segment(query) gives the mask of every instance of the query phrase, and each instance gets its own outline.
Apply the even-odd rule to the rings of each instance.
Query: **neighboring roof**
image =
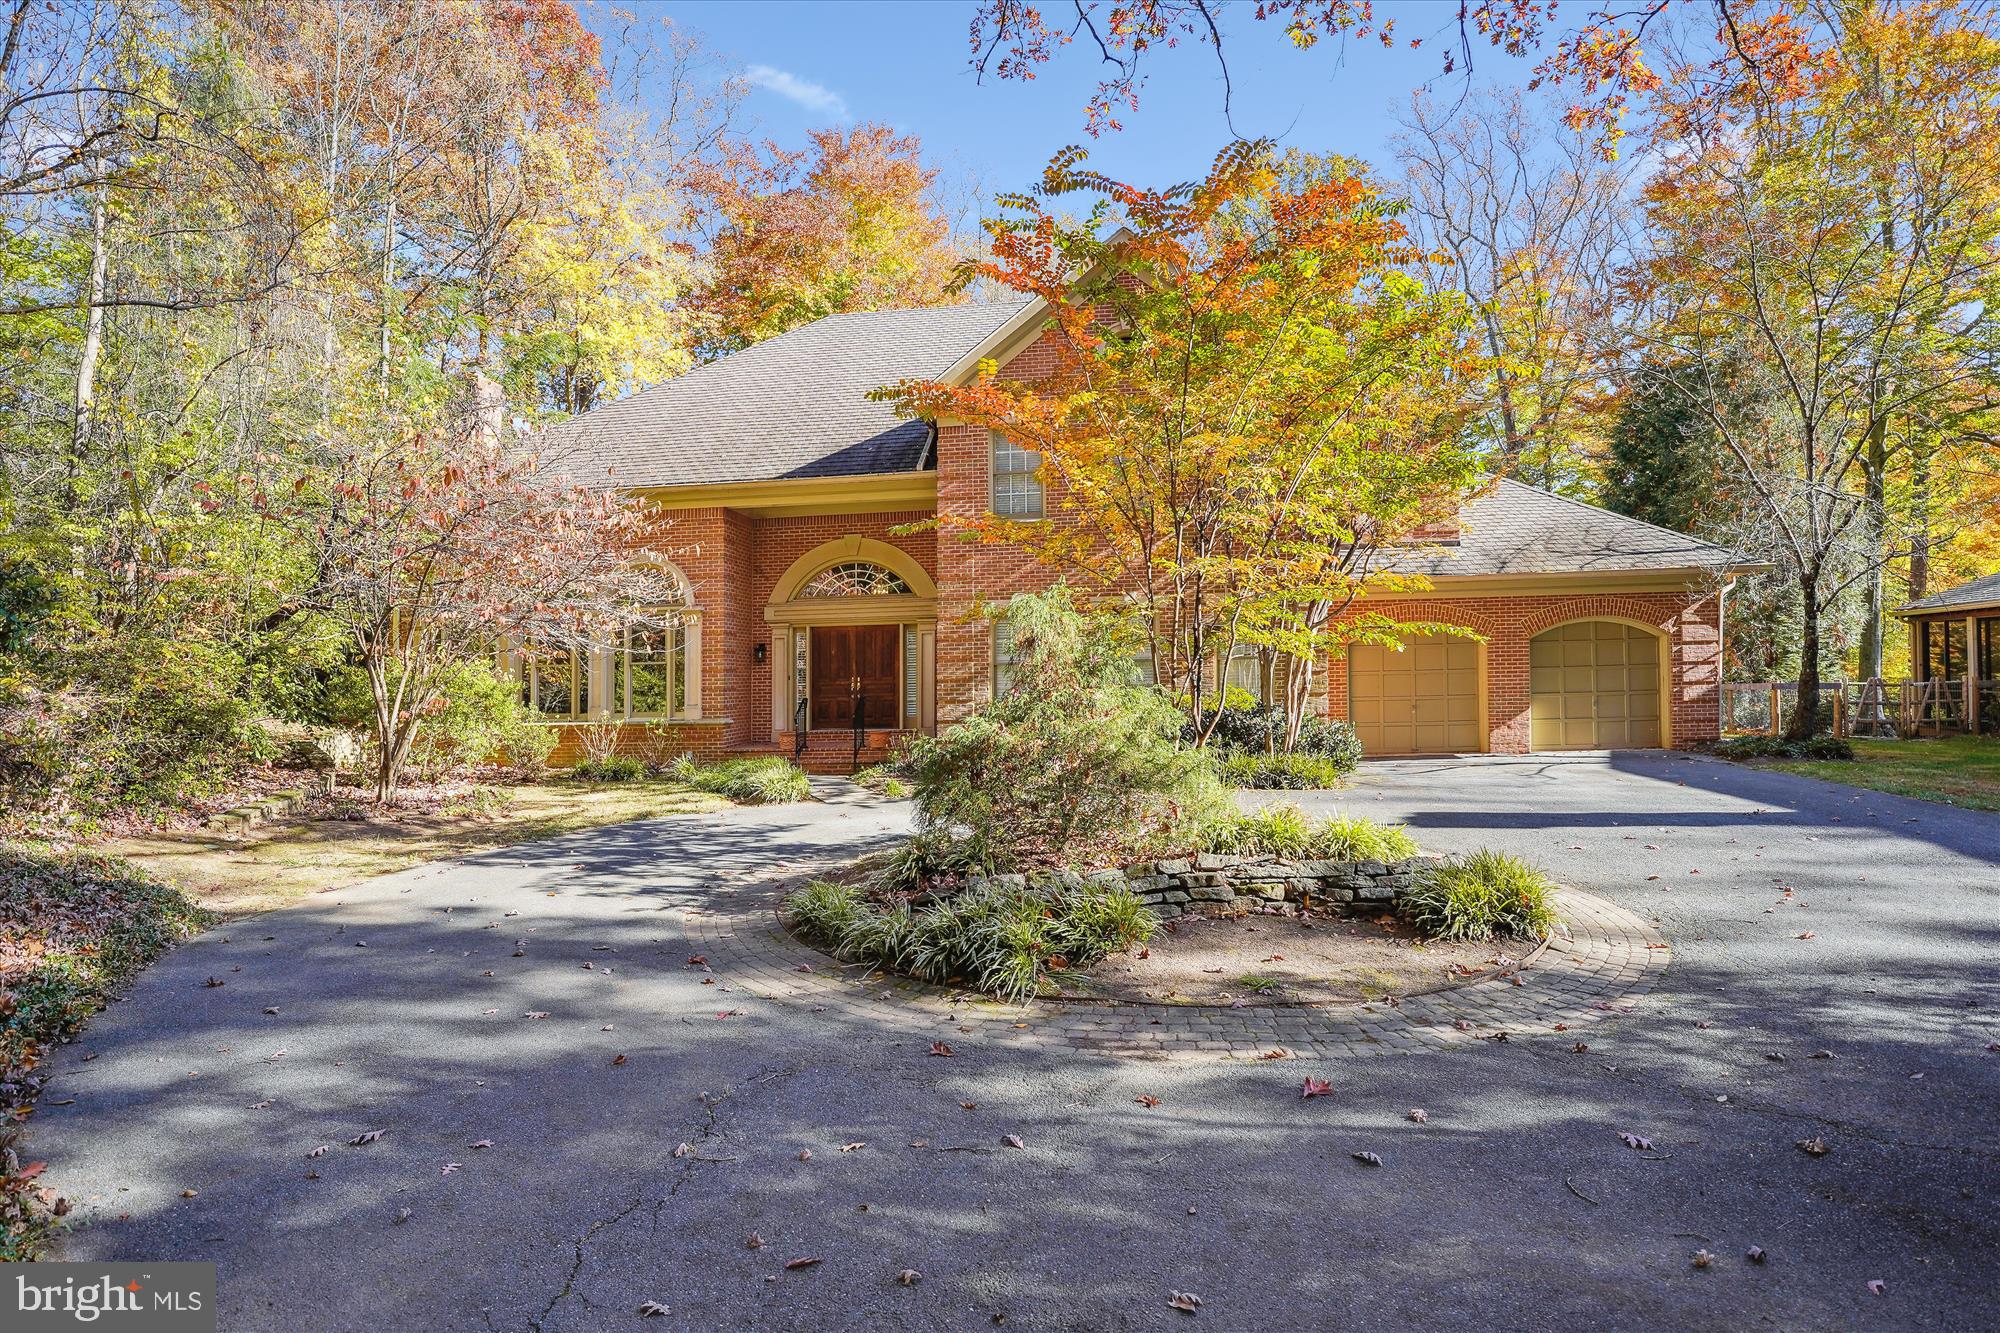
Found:
[[[1995,573],[1908,603],[1897,609],[1896,614],[1904,614],[1961,609],[1975,609],[2000,605],[2000,573]]]
[[[1509,480],[1500,480],[1493,490],[1470,502],[1460,513],[1461,530],[1455,545],[1447,542],[1399,556],[1389,566],[1399,572],[1439,576],[1517,575],[1699,569],[1721,572],[1747,563],[1738,553],[1688,535]]]
[[[924,421],[900,421],[889,404],[868,400],[870,390],[908,378],[936,378],[1002,328],[1029,303],[1017,301],[830,315],[551,428],[540,441],[543,454],[583,484],[652,487],[908,472],[926,467],[932,429]]]

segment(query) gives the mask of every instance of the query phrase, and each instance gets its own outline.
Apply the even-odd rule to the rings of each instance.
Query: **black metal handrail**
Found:
[[[802,697],[796,704],[793,720],[794,744],[794,760],[804,753],[807,743],[808,700]]]
[[[854,695],[854,703],[852,721],[852,745],[853,749],[851,771],[858,772],[860,767],[860,757],[864,741],[865,723],[865,696],[858,688]]]

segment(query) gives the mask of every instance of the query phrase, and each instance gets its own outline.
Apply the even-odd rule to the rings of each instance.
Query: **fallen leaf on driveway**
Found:
[[[407,1221],[412,1214],[409,1208],[399,1208],[392,1219],[392,1222],[399,1225]]]
[[[1750,1262],[1761,1264],[1766,1260],[1766,1253],[1761,1247],[1753,1245],[1746,1252],[1745,1258]]]
[[[856,1151],[867,1146],[866,1141],[857,1141],[845,1144],[839,1148],[839,1152],[846,1153]]]
[[[819,1265],[824,1261],[820,1257],[811,1256],[791,1259],[783,1267],[788,1270],[801,1269]]]
[[[1797,1141],[1796,1147],[1814,1157],[1826,1155],[1830,1149],[1823,1137],[1815,1136]]]
[[[803,1162],[812,1160],[812,1152],[808,1149],[802,1149],[796,1156],[796,1160]]]
[[[363,1132],[349,1140],[350,1146],[361,1146],[372,1143],[380,1139],[384,1135],[385,1130],[378,1129]]]
[[[458,1171],[462,1169],[462,1164],[455,1162],[448,1162],[441,1165],[441,1175],[447,1175]]]
[[[1627,1132],[1620,1132],[1619,1136],[1628,1148],[1641,1151],[1651,1151],[1654,1146],[1650,1139]]]
[[[1428,1112],[1421,1108],[1412,1108],[1407,1113],[1407,1118],[1411,1121],[1417,1123],[1428,1123]]]
[[[305,1154],[307,1159],[314,1159],[325,1155],[329,1150],[330,1145],[319,1145]]]
[[[524,1018],[532,1020],[542,1020],[546,1019],[550,1016],[548,1011],[528,1011],[523,1014]]]
[[[493,1144],[492,1141],[487,1139],[481,1139],[468,1145],[469,1148],[475,1150],[492,1148]]]
[[[912,1269],[903,1269],[897,1275],[897,1281],[903,1286],[915,1286],[921,1279],[922,1275],[919,1271]]]
[[[1141,1095],[1133,1099],[1139,1104],[1145,1107],[1150,1108],[1157,1107],[1160,1103],[1160,1097],[1149,1095]]]
[[[953,1048],[948,1044],[942,1041],[935,1041],[931,1044],[928,1054],[932,1056],[949,1057],[955,1054]]]
[[[1020,1137],[1012,1134],[1003,1136],[1003,1141],[1007,1147],[1024,1150],[1024,1142]]]
[[[753,1232],[746,1237],[746,1248],[753,1250],[758,1250],[764,1247],[765,1242],[759,1233]]]
[[[1183,1312],[1191,1314],[1195,1313],[1202,1303],[1199,1297],[1192,1292],[1171,1292],[1169,1303],[1170,1307]]]
[[[1867,1289],[1873,1294],[1879,1296],[1884,1294],[1886,1285],[1884,1281],[1880,1279],[1873,1279],[1866,1283]]]
[[[185,1188],[180,1192],[180,1197],[192,1199],[198,1196],[198,1191],[191,1188]]]
[[[1810,940],[1816,938],[1815,932],[1809,930],[1800,933],[1796,938],[1803,940]]]
[[[1303,1081],[1301,1092],[1302,1099],[1309,1099],[1314,1097],[1330,1095],[1332,1090],[1328,1081],[1306,1076]]]
[[[1382,1159],[1375,1153],[1366,1151],[1360,1151],[1350,1154],[1354,1159],[1364,1164],[1378,1167],[1383,1165]]]
[[[1697,1249],[1690,1258],[1692,1266],[1699,1269],[1705,1269],[1711,1267],[1715,1257],[1712,1252],[1705,1249]]]
[[[963,1110],[972,1111],[977,1109],[977,1103],[968,1101],[959,1103]]]
[[[648,1300],[637,1307],[637,1313],[643,1317],[653,1317],[664,1316],[670,1313],[669,1307],[661,1302]]]
[[[624,1066],[627,1062],[627,1057],[623,1052],[614,1057],[610,1063],[613,1066]]]

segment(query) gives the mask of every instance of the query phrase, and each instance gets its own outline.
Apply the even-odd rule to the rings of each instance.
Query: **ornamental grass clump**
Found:
[[[1017,1002],[1033,997],[1047,971],[1086,966],[1111,952],[1143,943],[1157,930],[1157,918],[1123,885],[1075,884],[1050,880],[1027,886],[982,884],[951,895],[920,902],[875,903],[858,887],[819,880],[791,896],[786,903],[795,928],[845,961],[865,963],[939,984],[955,982]]]
[[[1274,856],[1289,859],[1396,862],[1418,855],[1418,846],[1402,826],[1385,826],[1362,817],[1334,816],[1313,822],[1296,805],[1278,804],[1212,821],[1201,831],[1198,850],[1219,854],[1245,856]]]
[[[1485,942],[1499,936],[1541,940],[1558,925],[1552,901],[1554,885],[1542,871],[1520,858],[1488,849],[1466,855],[1451,857],[1425,869],[1399,900],[1399,910],[1427,938],[1459,942]]]
[[[707,764],[700,763],[689,754],[682,754],[669,769],[671,777],[695,789],[718,795],[742,804],[772,804],[807,800],[811,795],[810,783],[805,773],[789,760],[774,756],[734,759]]]

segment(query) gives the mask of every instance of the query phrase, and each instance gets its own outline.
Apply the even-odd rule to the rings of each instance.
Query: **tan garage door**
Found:
[[[1367,755],[1475,752],[1483,749],[1480,721],[1478,645],[1470,640],[1447,637],[1411,640],[1402,651],[1371,645],[1355,645],[1349,649],[1349,715]]]
[[[1547,630],[1530,640],[1531,692],[1531,748],[1536,751],[1657,747],[1662,744],[1661,705],[1662,662],[1659,636],[1644,629],[1612,620],[1577,621]]]

